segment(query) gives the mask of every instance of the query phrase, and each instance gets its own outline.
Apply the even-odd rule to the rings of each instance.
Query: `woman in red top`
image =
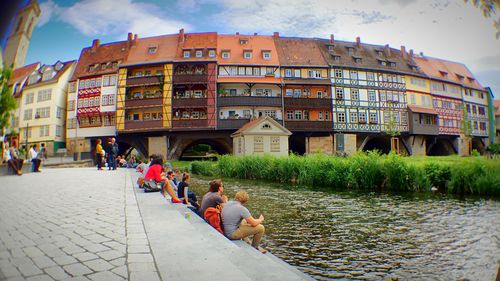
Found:
[[[177,196],[170,185],[168,181],[165,177],[165,175],[162,170],[163,160],[161,156],[156,156],[151,162],[147,172],[143,180],[154,180],[155,184],[160,184],[162,187],[162,192],[165,197],[165,189],[169,193],[172,198],[172,203],[181,203],[182,201]]]

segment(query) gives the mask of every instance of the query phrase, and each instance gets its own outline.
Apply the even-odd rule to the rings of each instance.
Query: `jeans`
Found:
[[[110,154],[107,155],[108,168],[109,170],[114,169],[112,170],[116,170],[116,163],[114,155]]]
[[[261,224],[257,226],[253,227],[249,224],[247,222],[244,218],[240,224],[239,228],[235,231],[233,233],[231,237],[231,239],[235,240],[244,238],[253,235],[252,244],[253,248],[258,248],[260,242],[263,236],[265,231],[265,227]]]

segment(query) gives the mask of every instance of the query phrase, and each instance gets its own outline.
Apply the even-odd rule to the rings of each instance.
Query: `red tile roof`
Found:
[[[159,62],[164,62],[173,61],[176,56],[178,39],[179,37],[177,33],[172,35],[167,35],[145,38],[138,39],[136,44],[132,45],[130,49],[127,57],[121,65],[132,65],[152,63]],[[156,51],[154,53],[150,53],[148,49],[156,47]]]
[[[205,52],[206,49],[217,49],[217,32],[197,33],[187,33],[182,36],[183,32],[182,30],[179,34],[179,40],[177,46],[177,53],[175,59],[178,61],[215,61],[217,58],[208,58],[208,52]],[[194,51],[194,50],[198,49],[204,49],[204,56],[201,58],[196,58],[193,51],[189,58],[183,58],[183,50],[190,50]]]
[[[414,60],[426,75],[441,80],[449,81],[450,82],[463,85],[467,87],[474,88],[480,90],[484,90],[484,89],[475,78],[465,65],[460,63],[429,57],[413,57]]]
[[[30,74],[38,68],[40,67],[40,63],[39,62],[21,67],[18,68],[13,71],[11,76],[9,80],[9,85],[13,85],[21,82],[30,76]]]
[[[278,66],[279,62],[277,50],[272,36],[254,35],[241,35],[219,35],[217,44],[218,50],[218,63],[222,65],[263,65]],[[224,50],[230,51],[230,57],[227,59],[223,59],[220,54]],[[249,59],[244,58],[244,51],[252,51],[252,57]],[[263,59],[263,51],[270,51],[270,59]]]
[[[310,66],[329,67],[328,63],[325,59],[318,44],[316,39],[302,38],[287,38],[279,37],[274,39],[278,53],[279,57],[280,64],[284,66],[305,66],[312,67]]]
[[[408,105],[409,109],[413,112],[420,113],[431,114],[436,115],[438,114],[436,110],[432,108],[422,107],[414,105]]]
[[[121,42],[116,42],[100,45],[96,48],[89,47],[82,49],[79,60],[72,77],[69,81],[73,81],[83,77],[111,73],[117,73],[118,68],[112,68],[112,62],[120,62],[124,61],[128,54],[129,47],[132,43],[128,41],[119,41]],[[100,65],[94,70],[90,71],[90,65],[95,65],[98,64]],[[100,66],[103,63],[111,63],[103,70]]]

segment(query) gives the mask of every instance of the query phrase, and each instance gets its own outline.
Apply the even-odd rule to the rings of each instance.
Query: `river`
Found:
[[[461,199],[439,194],[393,194],[369,192],[346,192],[313,190],[257,181],[225,179],[225,193],[231,199],[237,190],[245,190],[251,195],[247,206],[255,217],[265,215],[266,234],[261,244],[277,256],[319,280],[343,279],[376,280],[398,279],[403,280],[456,280],[460,279],[481,280],[494,280],[500,258],[500,200],[469,198]],[[200,199],[208,189],[209,178],[194,176],[190,185]]]

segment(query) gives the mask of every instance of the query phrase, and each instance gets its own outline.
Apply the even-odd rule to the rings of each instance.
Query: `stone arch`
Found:
[[[456,152],[453,145],[449,139],[437,139],[429,145],[427,152],[428,157],[429,156],[445,156],[455,154]]]
[[[486,151],[486,146],[482,139],[480,138],[475,137],[474,139],[473,137],[471,141],[472,145],[472,149],[475,149],[482,154],[484,154]]]
[[[368,151],[377,150],[383,154],[386,154],[390,153],[391,149],[390,137],[386,136],[373,136],[368,139],[365,144],[361,147],[359,148],[363,151]]]
[[[209,145],[220,154],[231,154],[233,150],[232,143],[232,139],[228,137],[226,138],[205,138],[195,139],[181,138],[177,137],[171,144],[171,148],[169,152],[169,159],[176,160],[180,158],[184,153],[189,148],[198,144],[207,144]]]

